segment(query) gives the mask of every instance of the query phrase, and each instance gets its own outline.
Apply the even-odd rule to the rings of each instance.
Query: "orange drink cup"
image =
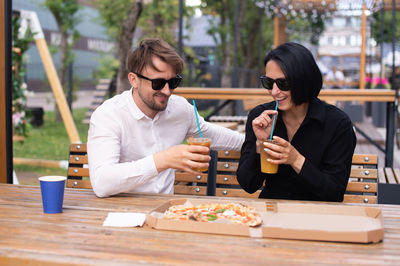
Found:
[[[263,146],[261,147],[260,148],[260,156],[261,168],[261,172],[271,174],[276,174],[278,169],[278,164],[273,164],[266,160],[271,157],[264,149],[264,146]],[[268,140],[268,142],[272,142],[270,141]]]
[[[188,145],[194,145],[207,146],[209,149],[211,144],[211,139],[209,138],[199,138],[189,137],[187,140]],[[208,170],[208,166],[207,168],[193,168],[194,171],[203,172]],[[207,155],[210,153],[203,153],[201,154]]]

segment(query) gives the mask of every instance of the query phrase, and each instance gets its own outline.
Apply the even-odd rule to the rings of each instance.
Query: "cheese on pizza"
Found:
[[[208,222],[225,219],[232,222],[245,225],[252,226],[259,226],[262,222],[260,215],[256,212],[254,208],[248,206],[240,203],[228,203],[224,204],[220,203],[202,204],[197,205],[187,204],[171,206],[168,210],[165,211],[164,216],[165,219],[181,220],[184,221],[191,220],[204,222]]]

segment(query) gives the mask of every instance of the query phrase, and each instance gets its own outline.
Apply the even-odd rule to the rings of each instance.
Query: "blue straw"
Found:
[[[193,100],[193,104],[196,118],[197,126],[198,126],[199,134],[200,138],[202,138],[202,135],[199,122],[197,109],[196,107],[195,100]]]
[[[270,136],[270,141],[272,141],[273,134],[276,118],[276,113],[275,113],[273,118],[273,122]],[[275,111],[277,111],[279,101],[277,99],[276,102]]]

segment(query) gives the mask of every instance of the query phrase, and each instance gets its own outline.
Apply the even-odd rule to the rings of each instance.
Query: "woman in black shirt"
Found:
[[[342,201],[350,173],[352,157],[356,143],[356,139],[351,120],[343,111],[318,99],[318,95],[322,86],[322,75],[310,51],[301,45],[294,43],[285,43],[270,52],[265,58],[266,74],[260,78],[263,85],[276,101],[257,106],[249,112],[246,128],[246,137],[241,152],[241,157],[237,173],[238,182],[248,193],[253,193],[265,185],[259,198],[268,198],[302,200]],[[277,174],[263,174],[260,169],[260,149],[265,149],[273,159],[267,159],[272,163],[279,165]],[[266,143],[270,136],[274,113],[277,113],[273,136],[274,143]],[[278,112],[273,110],[278,100]]]

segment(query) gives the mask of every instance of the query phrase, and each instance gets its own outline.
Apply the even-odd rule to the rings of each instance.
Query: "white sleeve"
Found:
[[[88,150],[88,155],[90,178],[93,189],[95,193],[98,197],[106,197],[120,193],[131,191],[137,187],[146,183],[158,174],[152,155],[143,158],[135,161],[120,163],[120,151],[122,128],[118,121],[113,116],[102,110],[97,110],[93,114],[91,118],[87,144]]]
[[[233,150],[240,151],[245,138],[245,135],[236,131],[220,126],[214,125],[206,121],[205,121],[203,117],[199,116],[199,122],[201,131],[203,137],[207,137],[211,139],[211,148],[215,150]],[[193,109],[193,106],[188,103],[190,116],[189,120],[192,121],[187,137],[191,136],[199,136],[198,128],[195,116]]]

